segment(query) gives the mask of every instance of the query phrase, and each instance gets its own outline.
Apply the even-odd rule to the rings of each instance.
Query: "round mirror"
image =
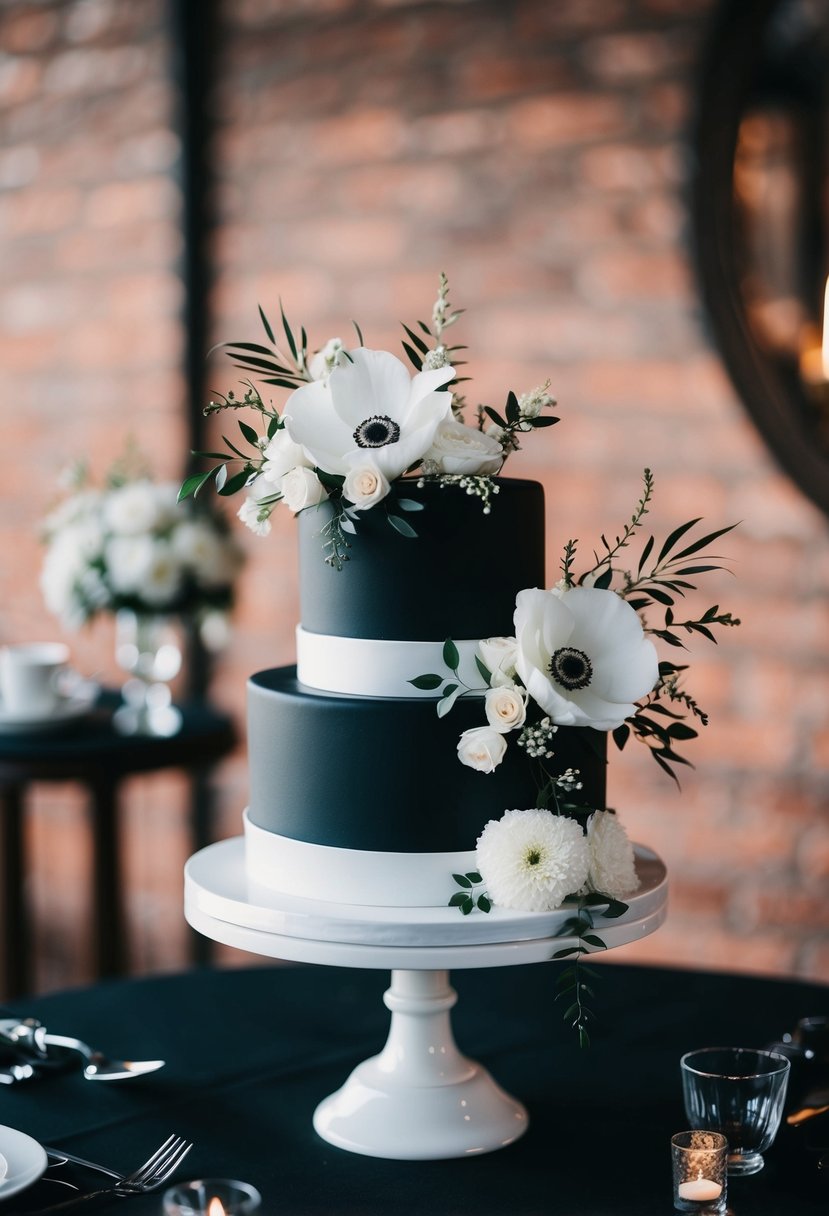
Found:
[[[829,176],[827,172],[827,122],[829,118],[829,4],[824,0],[722,0],[703,65],[694,142],[693,226],[701,291],[717,344],[738,393],[777,460],[811,500],[829,514],[829,260]]]

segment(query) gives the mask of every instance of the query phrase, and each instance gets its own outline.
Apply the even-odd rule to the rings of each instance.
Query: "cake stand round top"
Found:
[[[185,916],[193,928],[214,940],[259,955],[292,961],[380,969],[415,969],[491,967],[549,961],[557,951],[576,944],[576,939],[559,935],[565,922],[577,909],[572,902],[551,913],[522,912],[499,908],[463,916],[457,908],[381,908],[336,904],[320,899],[303,899],[251,884],[246,873],[244,839],[238,836],[207,847],[191,857],[185,868]],[[619,918],[604,918],[601,907],[592,909],[596,933],[610,949],[638,940],[657,930],[666,917],[668,887],[665,866],[657,855],[639,844],[635,848],[640,889],[626,901],[629,909]]]

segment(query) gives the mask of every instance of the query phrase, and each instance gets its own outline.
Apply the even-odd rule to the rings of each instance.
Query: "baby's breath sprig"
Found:
[[[477,497],[481,500],[483,514],[487,515],[491,513],[491,505],[492,497],[500,492],[500,486],[490,476],[484,475],[460,474],[439,474],[434,477],[442,488],[448,485],[454,485],[463,490],[467,495]],[[418,487],[422,488],[428,480],[432,480],[432,476],[423,476],[418,481]]]

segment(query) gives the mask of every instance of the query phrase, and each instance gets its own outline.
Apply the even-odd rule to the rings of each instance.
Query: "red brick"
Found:
[[[628,119],[624,104],[613,96],[592,96],[581,93],[555,93],[545,97],[534,98],[512,104],[507,113],[507,129],[510,140],[531,151],[543,148],[554,148],[564,145],[580,145],[601,138],[618,138],[628,130]]]
[[[589,73],[599,81],[616,84],[638,82],[665,75],[688,63],[692,52],[688,39],[650,31],[638,31],[634,33],[621,33],[588,40],[581,51],[581,57]]]
[[[0,44],[6,54],[14,55],[32,53],[44,50],[54,39],[58,29],[58,13],[44,9],[40,11],[27,9],[10,10],[0,16]]]

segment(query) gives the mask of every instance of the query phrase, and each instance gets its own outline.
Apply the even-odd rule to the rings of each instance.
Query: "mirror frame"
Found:
[[[693,247],[699,289],[715,344],[738,395],[777,462],[816,506],[829,515],[829,445],[819,431],[816,407],[808,400],[796,367],[787,365],[761,346],[752,331],[740,285],[740,244],[733,185],[735,155],[740,122],[754,96],[754,89],[763,60],[764,36],[776,11],[788,0],[720,0],[704,51],[698,80],[697,107],[691,138],[692,166],[690,205]]]

